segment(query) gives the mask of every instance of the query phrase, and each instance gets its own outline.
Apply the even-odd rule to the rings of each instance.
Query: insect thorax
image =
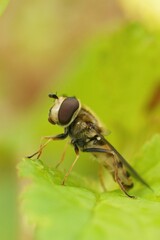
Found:
[[[102,134],[103,133],[103,129],[99,126],[99,123],[95,117],[87,110],[83,108],[82,108],[76,118],[68,128],[69,130],[69,136],[71,137],[72,141],[72,142],[76,142],[77,145],[81,148],[82,148],[86,145],[89,145],[89,142],[93,140],[92,145],[95,140],[96,142],[96,137],[94,140],[94,137]]]

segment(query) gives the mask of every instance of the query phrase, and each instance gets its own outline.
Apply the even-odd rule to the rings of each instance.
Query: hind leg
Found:
[[[104,182],[103,169],[103,167],[100,163],[99,168],[98,174],[101,186],[104,192],[108,191],[107,190]]]

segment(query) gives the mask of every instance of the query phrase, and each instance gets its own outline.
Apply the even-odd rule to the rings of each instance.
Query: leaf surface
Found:
[[[79,176],[70,175],[66,186],[61,185],[64,174],[60,171],[48,167],[42,162],[37,160],[24,159],[18,166],[20,176],[30,179],[31,183],[26,188],[22,196],[22,202],[23,210],[28,218],[36,227],[35,229],[36,239],[41,240],[52,239],[56,238],[57,240],[66,239],[70,240],[75,239],[84,240],[91,239],[95,240],[102,239],[139,239],[143,240],[157,239],[160,234],[160,187],[159,183],[160,178],[159,174],[160,170],[159,158],[160,154],[160,135],[155,135],[150,142],[145,145],[136,160],[135,167],[149,183],[154,190],[153,192],[135,182],[135,187],[131,192],[138,198],[134,199],[128,198],[119,190],[102,193],[91,189],[88,183],[86,185],[84,179]]]

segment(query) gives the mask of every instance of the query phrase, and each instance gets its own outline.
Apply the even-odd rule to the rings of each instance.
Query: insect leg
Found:
[[[73,168],[79,157],[79,150],[77,146],[75,145],[74,144],[74,148],[76,155],[76,157],[68,171],[65,175],[63,180],[62,185],[64,185],[69,175]]]
[[[125,166],[135,179],[136,179],[142,184],[148,188],[153,192],[154,192],[153,190],[145,180],[134,170],[132,166],[130,166],[130,165],[117,150],[106,140],[107,145],[114,151],[117,156],[122,162]]]
[[[118,166],[117,168],[118,164],[117,157],[116,153],[112,150],[99,148],[87,148],[82,150],[85,152],[98,152],[105,153],[109,154],[113,156],[115,169],[115,175],[114,173],[115,180],[119,185],[121,189],[127,196],[131,198],[135,198],[135,197],[130,195],[126,192],[125,188],[120,180],[120,178],[118,176]]]
[[[107,191],[104,181],[103,174],[103,167],[100,163],[99,166],[98,176],[99,176],[100,183],[105,193],[106,190]]]
[[[130,195],[126,191],[121,181],[120,180],[118,176],[118,172],[117,171],[115,171],[115,181],[118,183],[122,191],[129,197],[131,198],[136,198],[135,196],[132,195]],[[116,169],[117,170],[117,169]]]
[[[29,156],[27,156],[27,158],[31,158],[37,155],[37,159],[39,158],[41,154],[44,147],[52,140],[61,140],[65,139],[68,135],[68,132],[64,132],[66,133],[59,134],[55,136],[47,136],[43,137],[41,141],[45,139],[49,140],[47,141],[43,144],[41,144],[38,151],[37,151],[33,154]]]
[[[67,141],[64,148],[63,152],[59,161],[56,165],[55,168],[58,168],[60,164],[64,161],[65,156],[68,145],[68,141]]]

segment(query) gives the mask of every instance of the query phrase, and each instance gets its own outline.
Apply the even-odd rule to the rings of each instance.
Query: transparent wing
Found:
[[[133,168],[123,157],[109,142],[105,139],[106,140],[106,144],[109,145],[110,148],[115,152],[119,159],[125,166],[132,176],[136,179],[141,183],[151,190],[153,191],[153,190],[145,180],[136,172]]]

